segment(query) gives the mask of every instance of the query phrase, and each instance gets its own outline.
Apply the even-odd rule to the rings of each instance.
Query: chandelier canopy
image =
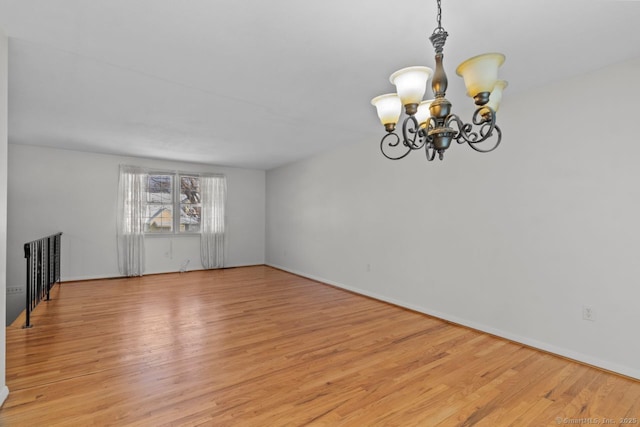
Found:
[[[390,77],[390,82],[396,86],[397,93],[379,95],[370,102],[376,107],[379,118],[387,133],[381,140],[380,148],[384,156],[392,160],[397,160],[405,157],[412,151],[425,148],[427,160],[432,161],[437,152],[440,160],[453,140],[460,144],[465,143],[478,152],[491,152],[500,144],[502,134],[500,129],[496,124],[496,116],[507,81],[498,80],[498,69],[506,59],[502,53],[487,53],[470,58],[457,66],[456,73],[463,78],[467,91],[467,95],[473,98],[476,106],[472,119],[472,124],[463,122],[457,115],[451,113],[451,103],[445,98],[448,82],[443,65],[443,49],[448,34],[441,25],[441,0],[437,0],[437,26],[430,38],[435,51],[435,74],[431,68],[420,66],[413,66],[396,71]],[[427,82],[433,74],[432,87],[435,99],[423,100]],[[402,125],[402,139],[394,132],[401,115],[403,105],[406,116]],[[494,141],[486,148],[477,145],[489,140]]]

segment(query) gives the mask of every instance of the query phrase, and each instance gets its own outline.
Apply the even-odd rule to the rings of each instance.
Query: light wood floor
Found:
[[[640,382],[614,375],[519,345],[264,266],[223,270],[62,284],[53,301],[41,303],[33,317],[34,329],[7,328],[7,384],[11,392],[0,413],[0,426],[172,425],[247,426],[346,425],[353,426],[422,426],[593,425],[587,418],[609,419],[615,425],[640,425]]]

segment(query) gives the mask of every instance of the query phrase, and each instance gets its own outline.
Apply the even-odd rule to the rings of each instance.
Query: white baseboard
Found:
[[[601,359],[565,348],[560,347],[530,338],[478,323],[471,320],[444,313],[379,294],[347,285],[271,263],[267,263],[266,265],[301,276],[324,283],[375,299],[389,303],[431,316],[496,336],[550,353],[623,375],[640,380],[640,370]]]
[[[112,275],[114,276],[102,275],[74,276],[66,277],[61,277],[61,283],[67,282],[84,281],[94,280],[126,278],[128,276],[119,275]],[[259,265],[266,265],[263,263],[256,264],[253,263],[249,264],[239,264],[227,265],[222,268],[230,268],[247,267]],[[145,276],[149,275],[160,274],[179,273],[179,270],[167,270],[165,271],[161,271],[145,272],[144,274]],[[186,272],[197,271],[203,271],[206,269],[199,267],[201,268],[190,268],[186,270]]]
[[[4,403],[7,398],[9,394],[9,390],[7,386],[6,385],[1,388],[0,389],[0,407]]]

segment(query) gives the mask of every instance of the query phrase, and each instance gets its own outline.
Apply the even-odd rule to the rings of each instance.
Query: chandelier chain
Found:
[[[442,13],[441,12],[441,0],[437,0],[437,21],[438,25],[436,29],[434,29],[433,34],[429,38],[437,54],[442,54],[444,46],[448,33],[444,29],[441,24]]]

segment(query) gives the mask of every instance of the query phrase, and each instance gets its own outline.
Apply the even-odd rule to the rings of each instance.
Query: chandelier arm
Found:
[[[403,123],[402,129],[404,141],[404,145],[408,147],[413,150],[421,149],[425,144],[426,140],[423,136],[423,132],[419,129],[419,125],[417,119],[413,115],[406,117]],[[409,138],[409,134],[413,134],[412,138]],[[416,139],[418,139],[418,143],[416,143]]]
[[[387,153],[387,151],[391,151],[394,147],[398,147],[400,144],[400,137],[394,132],[390,132],[385,135],[382,139],[380,144],[380,148],[383,155],[387,158],[391,160],[398,160],[404,158],[413,150],[409,147],[407,147],[407,151],[397,156],[392,155]],[[385,140],[390,137],[395,137],[395,142],[391,141],[387,141],[385,146]]]
[[[455,114],[450,114],[445,121],[446,125],[449,126],[454,122],[458,128],[458,131],[454,137],[454,138],[458,144],[467,143],[471,145],[483,142],[493,136],[493,131],[496,126],[496,117],[494,111],[487,107],[481,107],[475,110],[472,120],[473,124],[465,123]],[[480,126],[478,131],[474,131],[474,126]]]
[[[445,127],[451,127],[454,123],[458,129],[456,133],[453,138],[459,144],[471,142],[475,142],[478,138],[477,132],[473,132],[473,128],[472,124],[468,123],[464,123],[456,114],[450,114],[445,121]]]
[[[491,152],[497,148],[500,144],[502,136],[501,130],[498,125],[494,125],[491,131],[492,135],[497,135],[497,139],[494,146],[488,149],[481,149],[476,147],[474,143],[469,142],[468,145],[474,150],[478,152],[485,153]],[[485,133],[484,128],[489,124],[485,124],[481,129],[481,134]]]
[[[433,161],[436,155],[437,151],[433,146],[433,144],[431,143],[427,143],[426,146],[425,152],[427,161]]]
[[[433,144],[433,138],[429,136],[429,131],[433,130],[437,125],[436,120],[432,117],[429,118],[429,126],[421,131],[424,133],[425,141],[425,149],[426,159],[429,161],[433,161],[437,152]]]
[[[494,110],[487,106],[483,106],[476,109],[472,118],[472,120],[475,125],[479,125],[484,124],[489,122],[494,126],[496,122],[496,114]]]

